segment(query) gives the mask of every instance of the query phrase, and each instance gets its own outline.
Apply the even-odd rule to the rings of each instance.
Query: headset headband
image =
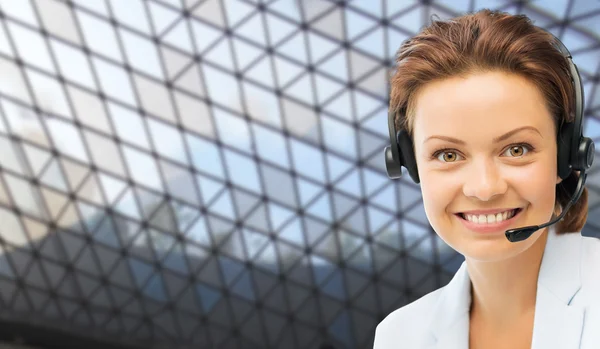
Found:
[[[594,157],[594,144],[591,139],[583,136],[584,91],[578,69],[572,59],[572,55],[566,47],[556,36],[540,27],[554,38],[556,46],[566,59],[569,67],[569,71],[574,93],[574,121],[559,126],[558,137],[558,175],[564,179],[569,176],[572,170],[587,171],[592,165]],[[415,184],[420,182],[414,154],[412,141],[406,130],[396,131],[395,122],[397,114],[405,111],[397,111],[390,108],[388,112],[388,126],[391,145],[384,150],[386,168],[389,177],[393,179],[401,178],[402,172],[402,167],[406,167]]]

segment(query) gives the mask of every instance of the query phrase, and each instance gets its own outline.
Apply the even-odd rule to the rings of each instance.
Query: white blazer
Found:
[[[539,274],[536,300],[532,349],[600,349],[600,238],[585,237],[578,233],[557,235],[554,228],[550,228]],[[419,349],[423,348],[450,349],[467,349],[469,344],[469,310],[471,301],[470,278],[464,261],[453,279],[445,286],[391,313],[377,326],[374,343],[374,349]]]

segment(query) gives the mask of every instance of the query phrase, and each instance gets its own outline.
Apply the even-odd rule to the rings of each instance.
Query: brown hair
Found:
[[[445,21],[438,19],[433,21],[418,34],[402,44],[397,53],[395,71],[391,76],[390,109],[400,111],[399,116],[395,121],[397,129],[406,129],[412,137],[415,96],[420,88],[428,82],[456,76],[464,76],[471,73],[487,71],[501,71],[517,74],[526,78],[537,86],[544,96],[549,110],[558,129],[564,122],[571,122],[574,118],[574,91],[570,76],[567,60],[554,44],[554,37],[549,33],[533,25],[530,19],[524,15],[512,15],[508,13],[484,9],[477,12],[468,14]],[[588,212],[588,192],[585,188],[583,194],[559,223],[557,229],[557,233],[579,232],[585,223]],[[555,214],[568,203],[578,180],[579,173],[573,172],[556,187],[556,207]]]

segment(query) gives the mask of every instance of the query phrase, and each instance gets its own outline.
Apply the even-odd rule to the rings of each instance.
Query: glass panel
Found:
[[[81,85],[92,90],[96,90],[97,88],[89,62],[89,61],[82,51],[55,40],[51,40],[50,43],[62,76],[69,80]],[[80,113],[83,117],[86,113]]]
[[[61,153],[65,154],[78,160],[85,163],[89,163],[90,161],[80,134],[81,130],[74,125],[68,122],[59,121],[58,119],[50,118],[45,120],[53,139],[54,143]]]
[[[132,143],[146,149],[150,149],[150,143],[146,134],[144,124],[144,118],[138,113],[113,103],[108,103],[109,110],[118,136],[124,140]]]
[[[48,47],[46,43],[39,34],[16,24],[8,22],[7,25],[21,59],[30,64],[50,73],[56,74],[55,68],[48,50]]]
[[[230,177],[234,185],[240,186],[248,190],[258,193],[262,192],[260,183],[259,174],[256,163],[251,159],[228,150],[224,150],[223,153],[225,157]]]
[[[129,147],[124,146],[123,150],[126,162],[133,180],[138,183],[159,191],[163,190],[161,178],[154,158],[147,154],[141,152]]]
[[[122,58],[116,34],[114,29],[107,20],[103,20],[82,11],[77,11],[78,22],[80,26],[85,39],[86,44],[91,50],[118,61],[122,61]]]
[[[3,77],[3,81],[10,82],[10,84],[4,83],[0,83],[0,91],[1,93],[17,99],[30,105],[33,103],[29,93],[27,85],[19,68],[13,61],[10,61],[0,57],[0,71],[2,71]],[[3,104],[6,103],[3,98]],[[5,110],[5,114],[9,112]],[[20,108],[24,108],[21,105]]]
[[[92,58],[93,65],[95,69],[100,83],[101,91],[112,98],[132,106],[136,107],[137,103],[128,72],[122,67],[111,64],[96,58]],[[106,38],[101,39],[106,41]]]
[[[169,92],[163,83],[158,83],[149,79],[147,79],[135,74],[134,79],[135,86],[137,91],[137,95],[139,99],[144,112],[149,115],[156,116],[166,121],[174,123],[175,121],[175,113],[171,97]]]
[[[236,68],[232,54],[232,50],[229,38],[223,38],[214,45],[210,47],[203,56],[206,61],[214,64],[222,68],[232,72],[236,70]],[[208,83],[212,83],[209,80]]]
[[[30,182],[5,173],[3,178],[6,182],[7,188],[10,192],[14,206],[26,213],[40,219],[47,219],[43,202],[37,187],[32,186]]]
[[[140,0],[122,1],[116,0],[109,0],[109,5],[115,17],[118,21],[143,33],[151,36],[150,26],[148,20],[147,13],[144,4],[145,3]]]
[[[124,49],[128,59],[128,64],[135,69],[159,79],[163,79],[164,77],[156,45],[147,38],[131,33],[126,30],[120,30],[119,35],[122,40]],[[139,18],[144,16],[135,16]]]
[[[190,37],[190,30],[188,24],[188,20],[180,20],[177,24],[164,34],[162,38],[162,41],[183,51],[188,54],[193,54],[194,52],[192,40],[192,37]],[[218,36],[219,32],[214,35]],[[195,34],[194,37],[198,37]]]

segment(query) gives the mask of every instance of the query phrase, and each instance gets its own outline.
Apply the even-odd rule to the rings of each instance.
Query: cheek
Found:
[[[447,213],[450,206],[462,193],[460,183],[454,183],[452,176],[444,175],[437,175],[423,175],[421,182],[421,189],[422,193],[424,210],[430,225],[439,237],[448,245],[458,251],[460,246],[455,240],[456,238],[453,227],[452,216]]]
[[[520,168],[511,169],[507,174],[510,179],[510,185],[515,188],[518,188],[519,193],[535,201],[544,200],[550,196],[554,196],[557,177],[556,162],[549,159],[541,159],[540,161]]]
[[[535,209],[533,213],[542,217],[551,216],[555,205],[556,179],[556,174],[555,167],[545,166],[533,166],[515,174],[510,184],[522,198],[530,203]]]
[[[456,198],[456,197],[462,193],[462,184],[457,182],[454,176],[446,174],[436,174],[433,172],[427,172],[421,178],[421,190],[425,212],[431,224],[435,226],[438,220],[442,217],[444,213]]]

